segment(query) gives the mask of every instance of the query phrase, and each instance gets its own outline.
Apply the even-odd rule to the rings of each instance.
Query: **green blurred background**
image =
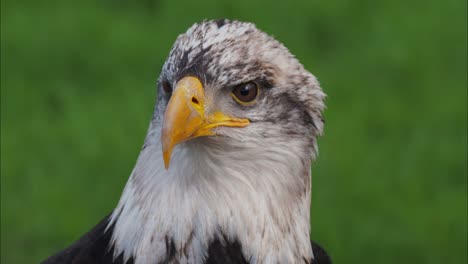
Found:
[[[314,239],[326,247],[336,263],[467,263],[467,2],[463,0],[397,1],[346,0],[342,1],[218,1],[212,0],[146,1],[25,1],[1,0],[1,261],[6,264],[36,263],[75,240],[114,208],[141,147],[153,109],[156,79],[173,41],[193,23],[206,18],[226,17],[255,22],[259,27],[282,41],[319,79],[327,95],[326,134],[320,140],[320,155],[313,168],[312,226]]]

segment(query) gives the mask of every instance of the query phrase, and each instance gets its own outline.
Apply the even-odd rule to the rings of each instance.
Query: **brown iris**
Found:
[[[239,103],[244,105],[247,104],[253,103],[256,98],[257,98],[259,91],[258,92],[259,89],[257,83],[253,82],[247,82],[238,85],[234,87],[231,94],[235,100]]]

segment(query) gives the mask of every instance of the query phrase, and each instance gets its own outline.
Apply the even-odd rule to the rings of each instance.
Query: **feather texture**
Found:
[[[158,98],[143,148],[114,212],[68,249],[49,259],[44,263],[133,263],[138,264],[159,263],[310,263],[314,258],[316,263],[330,263],[327,254],[309,240],[310,230],[311,164],[317,153],[316,137],[323,132],[324,95],[317,80],[281,43],[256,28],[253,24],[226,20],[215,20],[196,24],[178,37],[163,67],[158,83]],[[235,117],[248,119],[251,123],[245,128],[217,127],[213,132],[216,136],[197,138],[181,143],[174,148],[170,167],[166,171],[161,150],[161,133],[164,113],[172,92],[162,86],[172,87],[186,75],[196,76],[202,82],[207,103],[206,112],[220,111]],[[229,91],[234,85],[252,80],[262,86],[255,104],[245,107],[233,101]]]
[[[110,243],[110,235],[114,227],[106,228],[109,222],[109,217],[106,217],[92,229],[68,248],[46,259],[40,264],[61,264],[65,263],[76,264],[133,264],[135,260],[131,259],[124,263],[122,255],[113,259],[113,250]],[[207,253],[206,264],[245,264],[249,263],[242,254],[241,246],[238,241],[232,242],[226,242],[226,240],[215,239],[211,242]],[[315,260],[312,264],[330,264],[331,260],[325,251],[315,242],[311,241],[313,249],[315,253]],[[175,258],[169,254],[164,260],[159,263],[168,263]]]

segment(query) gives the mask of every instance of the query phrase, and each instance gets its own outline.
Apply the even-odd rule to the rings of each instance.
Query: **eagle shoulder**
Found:
[[[312,248],[314,254],[314,258],[315,258],[312,262],[312,264],[330,264],[332,263],[331,258],[328,254],[320,245],[315,242],[311,240]]]
[[[60,264],[65,263],[78,264],[132,264],[133,260],[131,259],[125,263],[123,261],[123,255],[113,259],[113,250],[110,246],[111,237],[113,228],[112,226],[106,229],[110,219],[108,215],[93,228],[79,239],[67,248],[64,249],[56,254],[41,262],[41,264]]]

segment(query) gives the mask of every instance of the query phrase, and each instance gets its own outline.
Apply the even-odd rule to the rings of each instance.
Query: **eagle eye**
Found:
[[[257,97],[259,93],[259,87],[257,83],[252,81],[244,83],[235,86],[232,91],[231,95],[234,99],[237,102],[242,105],[248,105],[253,103]]]
[[[167,95],[171,95],[172,93],[172,86],[168,80],[163,80],[162,85],[162,87],[164,91]]]

